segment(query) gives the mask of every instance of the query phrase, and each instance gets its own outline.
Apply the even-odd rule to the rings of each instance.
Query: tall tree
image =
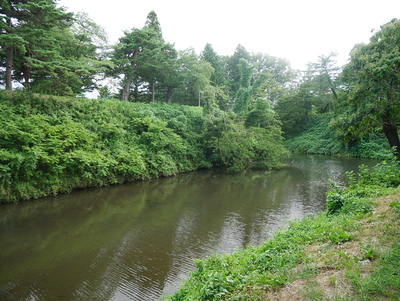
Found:
[[[251,99],[253,90],[250,84],[251,79],[253,72],[252,66],[249,65],[248,61],[242,58],[239,62],[239,69],[241,74],[240,87],[236,94],[234,112],[238,113],[242,112],[247,113],[248,106]]]
[[[68,28],[62,29],[54,27],[47,31],[47,35],[52,37],[56,40],[42,40],[40,45],[34,45],[31,47],[33,55],[25,59],[27,66],[31,69],[28,82],[29,86],[33,91],[41,93],[64,95],[75,95],[80,94],[86,91],[91,91],[97,87],[97,81],[104,78],[104,74],[107,68],[111,68],[111,64],[107,58],[104,49],[107,43],[107,38],[103,29],[96,24],[85,14],[76,14],[74,18],[72,26]],[[24,67],[20,72],[16,69],[16,77],[27,78],[28,76],[24,74]]]
[[[253,66],[253,74],[252,83],[262,79],[260,79],[261,73],[264,81],[260,83],[259,93],[260,93],[259,97],[267,98],[272,104],[276,104],[278,99],[280,99],[288,94],[293,85],[294,81],[298,74],[291,68],[289,63],[287,60],[271,56],[264,54],[259,53],[251,55],[249,63]]]
[[[238,113],[242,113],[243,117],[247,115],[248,111],[252,109],[251,105],[254,104],[256,99],[259,98],[265,99],[266,97],[265,91],[263,91],[265,84],[268,80],[271,74],[265,72],[259,73],[256,78],[252,82],[254,71],[253,67],[246,59],[240,59],[239,64],[239,69],[241,73],[240,87],[236,94],[235,101],[234,112]]]
[[[243,46],[239,44],[236,48],[233,55],[228,58],[226,62],[226,70],[227,74],[226,76],[228,81],[227,85],[229,90],[229,97],[233,99],[235,98],[240,86],[241,77],[240,62],[241,59],[244,59],[249,62],[250,58],[250,54]]]
[[[162,83],[168,87],[172,87],[169,84],[171,80],[171,73],[174,73],[176,67],[177,53],[172,44],[166,43],[160,44],[153,44],[154,47],[150,48],[144,52],[141,58],[141,62],[137,70],[138,75],[149,83],[149,88],[151,96],[151,101],[154,102],[155,98],[156,85]],[[169,100],[170,96],[166,96],[167,103]],[[174,92],[170,91],[166,94]]]
[[[381,29],[372,36],[369,43],[356,45],[352,51],[350,62],[344,67],[343,74],[343,79],[347,86],[348,98],[342,113],[334,120],[333,125],[343,137],[349,139],[373,132],[379,131],[384,133],[389,143],[390,147],[394,148],[400,159],[400,144],[398,130],[400,122],[400,20],[394,18],[392,21],[382,26]]]
[[[146,22],[145,23],[145,27],[146,27],[152,30],[157,34],[157,38],[160,42],[163,41],[162,31],[160,23],[159,23],[157,14],[153,11],[151,11],[147,16]]]
[[[71,59],[70,70],[78,74],[80,78],[79,86],[77,86],[73,92],[78,93],[83,90],[86,91],[90,91],[98,87],[98,81],[103,80],[106,76],[106,74],[113,66],[109,58],[108,50],[109,50],[107,34],[103,28],[97,24],[85,13],[79,13],[74,16],[74,21],[71,28],[69,30],[72,36],[66,35],[64,42],[64,49],[69,49],[69,52],[65,51],[63,52],[63,56]]]
[[[114,49],[112,56],[116,66],[114,76],[119,77],[123,75],[124,77],[122,95],[122,100],[127,101],[130,95],[132,87],[136,79],[136,88],[147,86],[150,92],[152,101],[155,101],[155,87],[157,83],[164,82],[164,86],[168,86],[172,89],[170,77],[176,62],[177,57],[177,53],[173,45],[165,42],[162,36],[162,32],[161,27],[155,12],[151,11],[148,15],[145,25],[142,29],[133,28],[130,32],[126,32]],[[167,94],[172,92],[168,90]]]
[[[140,62],[140,58],[144,51],[147,51],[148,43],[154,40],[156,36],[156,32],[146,27],[142,29],[133,28],[131,31],[125,31],[124,36],[120,38],[118,44],[114,46],[114,50],[112,55],[112,59],[115,65],[114,74],[117,77],[124,75],[122,95],[122,101],[128,101],[131,92],[132,84],[137,75],[137,67]]]
[[[213,101],[223,110],[228,110],[229,108],[227,84],[226,69],[224,65],[225,59],[217,54],[217,53],[213,48],[211,44],[207,43],[200,55],[200,59],[207,62],[211,65],[214,70],[211,76],[210,81],[213,88],[212,95],[213,93]]]
[[[66,28],[70,25],[72,15],[65,12],[63,8],[58,8],[55,0],[43,0],[31,1],[25,0],[5,1],[3,0],[0,7],[0,42],[1,50],[0,55],[5,57],[5,81],[6,89],[11,90],[12,86],[14,65],[14,59],[18,56],[20,66],[24,68],[25,79],[29,81],[29,72],[30,67],[25,58],[33,57],[33,46],[40,44],[44,40],[50,43],[54,36],[45,34],[52,28],[57,27],[61,29]]]
[[[210,79],[212,84],[215,86],[223,86],[225,83],[225,72],[223,69],[223,63],[221,58],[213,48],[211,44],[207,43],[200,55],[200,59],[205,60],[203,61],[209,62],[214,69],[214,73],[212,75]]]
[[[198,105],[202,98],[206,95],[214,95],[214,89],[211,85],[210,79],[214,71],[210,63],[200,59],[193,49],[187,49],[179,52],[177,63],[177,70],[175,78],[175,86],[177,91],[173,98],[174,102],[191,105]]]
[[[334,103],[338,101],[338,95],[337,88],[339,84],[337,79],[341,69],[337,65],[336,58],[337,54],[335,53],[331,53],[328,55],[320,55],[317,62],[308,64],[308,69],[305,74],[303,86],[307,86],[307,89],[313,94],[316,99],[316,106],[321,113],[331,111]]]
[[[138,67],[138,72],[139,76],[148,81],[151,95],[151,101],[155,102],[155,87],[157,83],[164,82],[168,82],[172,69],[176,66],[177,52],[172,44],[165,42],[162,35],[162,30],[157,15],[153,10],[148,14],[144,29],[145,28],[154,31],[155,35],[152,41],[148,41],[147,49],[144,51]],[[173,92],[168,90],[167,94]]]

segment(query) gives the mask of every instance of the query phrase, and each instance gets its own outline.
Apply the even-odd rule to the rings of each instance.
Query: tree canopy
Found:
[[[398,129],[400,122],[400,20],[395,19],[390,22],[382,26],[381,29],[372,36],[368,44],[359,44],[355,46],[351,53],[351,57],[350,61],[344,68],[342,76],[343,80],[346,85],[347,97],[345,104],[342,105],[342,111],[339,116],[332,122],[333,126],[337,129],[339,134],[348,139],[373,132],[383,132],[387,139],[391,147],[395,148],[396,153],[400,158],[400,145],[398,133]]]
[[[139,102],[162,102],[205,107],[205,114],[212,116],[217,110],[237,114],[234,118],[248,129],[255,127],[265,128],[272,125],[282,129],[287,138],[301,134],[312,116],[331,114],[331,129],[335,130],[334,138],[352,143],[371,133],[381,132],[398,153],[400,146],[398,134],[399,120],[399,47],[399,20],[395,19],[382,26],[380,30],[374,33],[369,43],[356,45],[351,53],[350,62],[343,68],[337,66],[335,53],[319,56],[315,62],[310,62],[305,72],[293,70],[287,60],[260,53],[249,52],[244,46],[239,44],[231,55],[219,55],[208,42],[199,55],[192,49],[176,50],[175,45],[164,40],[162,27],[155,12],[150,11],[143,26],[125,31],[116,44],[109,48],[105,31],[84,13],[73,14],[58,6],[56,0],[43,0],[31,1],[21,0],[9,1],[1,0],[0,13],[0,82],[7,90],[16,89],[54,95],[82,95],[87,92],[98,90],[100,98],[118,98],[124,101]]]
[[[3,81],[7,90],[12,90],[14,81],[23,85],[25,90],[31,90],[43,93],[65,95],[76,95],[84,91],[89,91],[95,88],[98,74],[104,73],[106,68],[112,67],[102,56],[100,48],[106,44],[106,37],[104,31],[85,14],[74,15],[57,6],[56,1],[52,0],[29,1],[22,0],[18,1],[2,1],[0,8],[0,59],[3,69]]]

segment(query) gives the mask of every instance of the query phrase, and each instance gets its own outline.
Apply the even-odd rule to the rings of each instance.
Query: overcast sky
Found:
[[[94,21],[105,29],[109,36],[110,44],[116,43],[126,29],[143,27],[148,13],[152,10],[156,12],[166,41],[174,43],[177,51],[192,47],[199,53],[207,43],[211,43],[215,51],[221,55],[232,55],[238,44],[242,45],[250,52],[257,52],[288,59],[294,69],[304,69],[308,62],[315,62],[319,55],[326,55],[332,52],[338,52],[338,62],[341,66],[347,61],[349,52],[355,44],[369,41],[373,29],[378,30],[380,26],[395,18],[400,18],[400,0],[273,0],[258,1],[254,0],[235,1],[217,0],[187,1],[183,0],[114,0],[110,1],[88,0],[59,0],[59,5],[66,7],[69,12],[86,12]]]

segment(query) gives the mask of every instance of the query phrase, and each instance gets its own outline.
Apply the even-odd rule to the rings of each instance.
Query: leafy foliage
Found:
[[[285,144],[291,151],[303,153],[312,153],[328,155],[337,155],[369,158],[382,159],[386,159],[391,158],[392,153],[387,145],[383,135],[372,134],[363,138],[359,138],[348,142],[343,141],[335,135],[335,130],[328,125],[335,119],[335,114],[331,113],[326,113],[324,114],[317,114],[308,118],[308,122],[304,126],[304,131],[296,136],[287,138]]]
[[[0,93],[0,201],[27,199],[56,194],[80,187],[101,186],[154,177],[170,176],[178,173],[216,165],[221,166],[227,165],[233,170],[255,167],[271,168],[279,166],[285,153],[281,140],[279,127],[259,128],[246,128],[241,120],[235,120],[236,114],[227,117],[224,112],[217,110],[203,116],[203,108],[174,105],[130,103],[97,100],[49,98],[23,93]]]
[[[190,135],[197,128],[191,121],[201,114],[184,108],[165,106],[150,108],[138,105],[123,106],[120,102],[112,102],[81,100],[67,100],[45,99],[25,94],[14,94],[12,99],[3,99],[0,104],[1,108],[0,120],[1,124],[0,138],[1,158],[1,201],[33,198],[70,190],[79,187],[99,186],[145,178],[171,175],[209,165],[205,161],[200,145],[186,136],[175,133],[162,118],[175,117],[175,129],[179,125],[180,134]],[[186,112],[192,118],[186,118]]]
[[[400,143],[398,133],[398,128],[400,124],[399,114],[400,110],[399,102],[400,88],[399,68],[400,58],[400,52],[398,46],[400,42],[400,20],[395,19],[390,22],[382,26],[380,31],[376,32],[371,38],[369,44],[362,44],[356,45],[351,53],[351,60],[345,67],[342,74],[343,80],[347,85],[348,97],[346,102],[343,106],[339,116],[332,123],[341,137],[348,140],[374,132],[379,132],[384,133],[389,143],[390,147],[395,147],[397,152],[398,157],[400,157]]]
[[[353,172],[347,173],[347,180],[350,186],[345,188],[334,186],[332,191],[328,192],[327,197],[327,214],[346,213],[364,213],[372,210],[371,205],[368,198],[377,197],[381,195],[385,190],[387,188],[398,187],[400,184],[400,172],[399,163],[393,154],[391,159],[383,161],[371,168],[364,165],[360,166],[360,172],[355,176]]]
[[[327,113],[310,117],[307,126],[306,131],[300,135],[296,137],[291,139],[286,143],[289,149],[293,151],[305,153],[316,153],[328,155],[341,153],[342,146],[340,141],[336,139],[333,131],[329,129],[328,125],[330,121],[333,116],[332,114]]]
[[[90,91],[97,87],[96,81],[105,71],[113,66],[104,57],[104,49],[107,39],[104,31],[85,14],[78,14],[74,16],[70,13],[66,13],[63,8],[58,8],[54,0],[40,0],[36,1],[3,1],[5,5],[1,5],[0,10],[1,19],[0,26],[1,41],[0,46],[0,61],[5,70],[4,79],[7,89],[11,90],[13,82],[16,81],[23,85],[25,90],[31,90],[37,92],[55,95],[76,95],[86,91]]]
[[[231,171],[237,171],[249,168],[275,168],[281,166],[283,160],[288,154],[283,145],[282,137],[278,121],[274,117],[273,113],[271,113],[269,125],[259,126],[260,125],[246,127],[241,117],[232,112],[226,113],[214,107],[209,112],[205,111],[204,120],[204,129],[205,133],[204,140],[209,155],[214,165],[223,165],[228,166]]]

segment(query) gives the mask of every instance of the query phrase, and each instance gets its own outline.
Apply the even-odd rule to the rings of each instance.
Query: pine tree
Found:
[[[214,68],[214,72],[211,77],[211,81],[214,86],[223,86],[225,82],[224,70],[223,69],[222,60],[221,58],[216,52],[213,48],[211,44],[207,43],[204,49],[200,55],[200,58],[205,61],[210,63],[213,68]]]
[[[165,42],[162,36],[162,32],[161,27],[155,12],[151,11],[147,16],[147,20],[144,27],[140,29],[135,28],[130,31],[126,32],[124,37],[120,38],[119,43],[114,47],[114,51],[112,55],[116,67],[114,71],[114,76],[117,77],[124,75],[122,94],[122,101],[128,101],[132,90],[132,85],[140,86],[148,85],[152,101],[155,101],[155,88],[157,84],[162,83],[170,89],[175,85],[171,79],[175,72],[177,56],[177,53],[173,45]],[[167,91],[167,100],[169,100],[171,91]]]
[[[66,13],[63,8],[58,8],[54,0],[43,0],[31,1],[25,0],[10,1],[4,1],[0,7],[0,16],[1,20],[0,25],[0,41],[1,50],[0,55],[5,63],[5,79],[6,89],[12,90],[13,71],[18,68],[19,76],[23,78],[26,86],[29,86],[31,68],[39,65],[44,58],[54,57],[53,49],[40,47],[43,45],[49,46],[58,38],[53,35],[48,34],[52,28],[65,29],[71,24],[72,14]]]

